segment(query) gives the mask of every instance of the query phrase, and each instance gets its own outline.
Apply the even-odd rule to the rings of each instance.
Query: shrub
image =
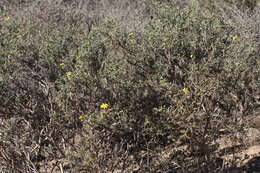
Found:
[[[18,172],[43,171],[42,169],[81,172],[114,172],[120,170],[124,172],[158,172],[162,171],[195,172],[215,172],[222,167],[217,162],[222,155],[218,151],[216,140],[222,137],[231,137],[246,129],[244,120],[259,108],[259,47],[259,22],[255,22],[260,11],[255,11],[254,16],[237,9],[229,10],[225,8],[222,14],[218,10],[211,12],[209,6],[200,4],[204,1],[191,1],[180,8],[168,3],[156,0],[146,6],[153,17],[143,29],[131,32],[112,20],[99,20],[96,24],[85,22],[89,18],[81,11],[73,10],[61,3],[54,7],[48,7],[44,15],[35,7],[35,15],[25,12],[20,16],[6,4],[1,12],[0,35],[1,56],[0,65],[0,98],[3,102],[0,106],[1,126],[1,169],[7,172],[14,171]],[[161,154],[168,148],[172,149],[167,153]],[[52,160],[55,164],[51,165]]]

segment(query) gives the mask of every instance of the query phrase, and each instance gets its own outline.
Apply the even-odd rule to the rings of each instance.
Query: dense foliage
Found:
[[[260,78],[260,8],[252,1],[241,1],[237,2],[221,0],[214,2],[200,0],[164,2],[159,0],[131,2],[123,1],[111,3],[74,0],[68,1],[52,1],[13,0],[0,2],[0,119],[1,123],[0,136],[0,167],[2,172],[49,172],[53,171],[76,172],[194,172],[220,172],[229,168],[232,163],[220,163],[221,153],[217,151],[216,140],[222,137],[234,137],[238,132],[242,133],[246,126],[244,119],[259,112]],[[112,13],[106,18],[94,14],[106,8],[112,10],[119,2],[121,11]],[[130,15],[120,19],[118,14]]]

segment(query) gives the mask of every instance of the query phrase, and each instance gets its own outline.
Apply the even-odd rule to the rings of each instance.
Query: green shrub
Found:
[[[210,10],[206,4],[202,5],[200,1],[192,1],[182,8],[160,1],[153,1],[149,6],[152,18],[143,30],[129,32],[112,20],[101,21],[90,27],[84,14],[58,4],[55,15],[50,12],[56,8],[49,7],[44,17],[39,13],[34,15],[24,12],[24,16],[17,16],[13,10],[3,10],[0,25],[0,57],[0,98],[2,102],[0,106],[1,127],[0,134],[2,151],[0,155],[4,160],[0,162],[1,170],[21,172],[32,170],[41,172],[45,168],[54,170],[63,169],[76,172],[105,172],[121,170],[125,172],[155,172],[175,170],[179,172],[212,172],[217,170],[216,160],[222,156],[217,151],[216,140],[222,137],[231,137],[245,129],[244,118],[252,115],[259,106],[259,53],[259,22],[253,22],[260,12],[250,16],[242,11],[222,9],[233,18],[225,18],[225,14]],[[172,147],[168,160],[159,159],[158,153]],[[58,163],[50,169],[49,164],[41,166],[43,160],[52,160]],[[60,15],[59,10],[64,10],[64,15]]]

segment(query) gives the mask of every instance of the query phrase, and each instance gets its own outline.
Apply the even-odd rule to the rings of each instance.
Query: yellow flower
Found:
[[[137,41],[135,39],[131,39],[127,41],[130,43],[135,43]]]
[[[182,91],[183,93],[188,94],[189,92],[188,88],[183,88]]]
[[[62,68],[66,65],[64,63],[61,63],[59,64]]]
[[[86,34],[79,34],[79,37],[82,38],[87,38],[89,36]]]
[[[80,120],[85,118],[85,116],[81,114],[82,115],[79,115],[78,119],[80,119]]]
[[[194,56],[192,55],[190,55],[191,60]]]
[[[78,60],[80,59],[80,56],[76,56],[75,59]]]
[[[104,103],[100,105],[100,108],[103,109],[107,109],[109,105],[108,104],[104,104]]]
[[[132,33],[131,31],[128,35],[129,37],[130,35],[130,37],[134,35],[133,31]]]
[[[4,17],[3,20],[6,21],[10,20],[12,18],[8,17]]]
[[[73,73],[71,72],[67,72],[66,75],[69,80],[72,78]]]
[[[22,38],[22,35],[17,35],[17,36],[19,39]]]
[[[240,37],[236,36],[232,36],[231,39],[234,41],[238,39]]]

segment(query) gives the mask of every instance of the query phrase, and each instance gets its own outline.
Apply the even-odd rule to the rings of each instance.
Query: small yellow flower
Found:
[[[59,67],[63,67],[62,68],[66,65],[63,63],[58,64],[61,66]]]
[[[131,39],[127,41],[130,43],[135,43],[137,41],[135,39]]]
[[[67,72],[66,75],[69,80],[72,78],[73,73],[71,72]]]
[[[182,91],[183,93],[188,94],[189,92],[188,88],[183,88]]]
[[[82,38],[87,38],[89,36],[86,34],[79,34],[79,37]]]
[[[78,119],[80,120],[85,118],[85,116],[81,114],[82,115],[79,115]]]
[[[104,104],[104,103],[100,105],[100,108],[103,109],[107,109],[109,105],[108,104]]]
[[[240,37],[236,36],[232,36],[231,39],[234,41],[238,39]]]
[[[132,36],[134,36],[134,34],[135,33],[131,32],[127,35],[131,37]]]
[[[78,61],[80,58],[80,56],[76,56],[75,59]]]
[[[12,18],[8,17],[4,17],[3,19],[4,21],[8,21]]]
[[[190,55],[191,60],[194,56],[192,55]]]

